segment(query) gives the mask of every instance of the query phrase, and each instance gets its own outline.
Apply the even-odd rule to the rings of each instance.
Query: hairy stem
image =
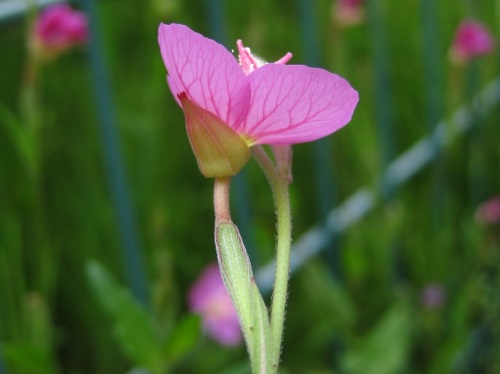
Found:
[[[264,149],[260,147],[252,147],[253,155],[263,170],[272,188],[277,220],[276,267],[270,318],[273,349],[273,360],[277,369],[279,361],[284,326],[286,305],[288,292],[288,284],[290,268],[291,240],[291,232],[292,228],[291,217],[291,211],[289,199],[289,178],[278,171]]]

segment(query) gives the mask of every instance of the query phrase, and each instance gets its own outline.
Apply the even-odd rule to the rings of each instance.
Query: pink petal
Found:
[[[201,107],[216,115],[231,126],[239,124],[245,117],[247,113],[250,94],[250,89],[246,77],[235,58],[226,48],[212,40],[204,37],[183,25],[177,24],[161,24],[159,28],[159,41],[162,57],[168,72],[168,82],[174,96],[181,92],[185,91],[190,99]]]
[[[355,107],[358,101],[358,94],[343,78],[321,69],[298,65],[267,64],[255,71],[247,77],[251,88],[251,97],[250,110],[244,123],[235,130],[244,134],[254,144],[292,144],[311,141],[324,137],[338,130],[350,121]]]

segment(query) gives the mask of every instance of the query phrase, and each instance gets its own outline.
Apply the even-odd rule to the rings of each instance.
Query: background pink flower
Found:
[[[346,26],[352,26],[357,25],[363,22],[365,18],[364,0],[337,0],[334,4],[332,10],[332,14],[334,18],[339,25]]]
[[[450,51],[450,57],[452,61],[459,64],[464,63],[476,57],[490,53],[494,48],[495,43],[493,38],[487,27],[478,21],[466,20],[461,23],[458,27]]]
[[[240,344],[242,341],[242,334],[236,313],[229,295],[226,290],[217,264],[212,264],[207,267],[189,291],[188,302],[190,310],[201,315],[203,323],[203,327],[207,334],[222,345],[233,346]]]
[[[437,283],[429,283],[423,288],[421,295],[421,302],[424,307],[428,309],[436,309],[442,306],[445,300],[445,291],[441,285]]]
[[[477,209],[475,213],[475,218],[477,223],[484,224],[492,224],[500,222],[500,195],[490,199],[480,205]]]
[[[87,42],[89,37],[87,16],[82,12],[73,10],[68,4],[58,4],[49,7],[41,12],[35,23],[34,30],[34,41],[36,48],[40,50],[44,55],[56,55],[65,51],[74,46],[82,44]]]

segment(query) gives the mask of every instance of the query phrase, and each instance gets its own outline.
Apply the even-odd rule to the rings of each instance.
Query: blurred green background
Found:
[[[0,31],[0,373],[249,373],[245,346],[227,349],[203,336],[198,319],[187,311],[186,293],[204,267],[216,259],[213,241],[212,183],[200,175],[185,133],[183,114],[169,93],[157,41],[158,23],[181,23],[234,49],[239,37],[259,55],[272,62],[291,50],[294,63],[320,66],[345,77],[361,96],[352,122],[343,130],[318,143],[294,146],[293,183],[291,187],[295,239],[323,220],[328,212],[362,186],[372,187],[384,195],[372,211],[342,234],[333,236],[323,252],[304,264],[292,275],[281,367],[282,373],[500,373],[500,224],[479,225],[473,217],[479,204],[500,192],[499,108],[471,115],[472,129],[438,152],[432,163],[399,189],[380,188],[381,175],[388,163],[466,103],[498,75],[499,59],[495,52],[463,67],[452,66],[447,55],[456,27],[462,19],[472,17],[484,22],[498,38],[500,29],[500,1],[368,0],[365,23],[348,28],[340,27],[332,16],[332,0],[213,0],[101,0],[73,4],[92,13],[97,43],[71,52],[41,68],[36,89],[37,129],[27,136],[24,77],[27,61],[26,42],[29,16],[1,21]],[[274,257],[274,211],[271,194],[263,174],[252,160],[233,184],[234,212],[257,271]],[[114,128],[124,174],[113,181],[109,139],[103,143],[103,122]],[[442,296],[435,306],[421,301],[429,286]]]

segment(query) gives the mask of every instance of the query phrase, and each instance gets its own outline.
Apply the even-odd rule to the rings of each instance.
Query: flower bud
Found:
[[[222,278],[236,310],[251,359],[253,372],[266,373],[272,373],[277,366],[277,362],[272,363],[273,355],[269,353],[272,346],[271,328],[268,316],[268,311],[253,276],[251,264],[237,227],[231,223],[222,223],[215,226],[215,241],[217,249],[217,255]]]
[[[36,20],[34,28],[34,34],[32,37],[32,48],[42,57],[46,59],[52,59],[58,56],[72,47],[86,43],[89,39],[88,20],[85,13],[74,10],[66,4],[57,4],[45,9]]]
[[[491,53],[495,47],[495,41],[492,35],[486,26],[480,22],[472,20],[464,20],[457,28],[453,42],[449,52],[449,57],[452,63],[456,65],[462,65],[475,58]]]

